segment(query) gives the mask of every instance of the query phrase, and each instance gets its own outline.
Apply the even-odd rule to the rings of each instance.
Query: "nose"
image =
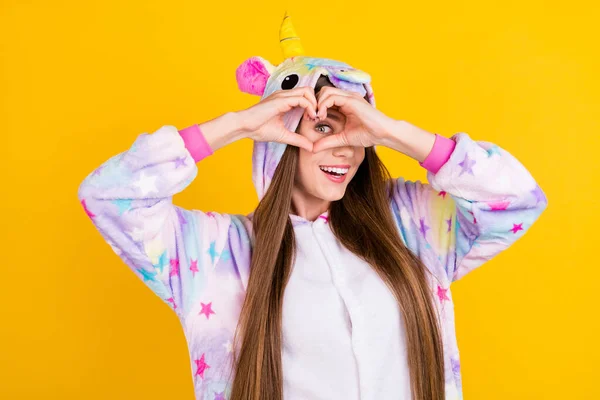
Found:
[[[354,147],[350,146],[343,146],[341,147],[337,147],[332,150],[332,152],[333,156],[343,158],[349,158],[353,157],[354,153]]]

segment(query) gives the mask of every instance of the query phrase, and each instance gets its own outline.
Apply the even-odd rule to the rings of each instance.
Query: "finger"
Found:
[[[316,116],[316,110],[313,106],[311,102],[302,96],[294,96],[292,97],[284,97],[277,100],[281,102],[278,108],[281,113],[284,113],[292,109],[292,108],[299,107],[303,108],[311,114]]]
[[[313,142],[312,142],[304,136],[299,134],[288,131],[280,140],[281,142],[298,147],[302,148],[310,152],[314,151],[313,150]]]
[[[346,95],[330,94],[319,101],[317,112],[317,116],[321,119],[325,119],[327,116],[327,109],[336,106],[340,108],[340,110],[349,103],[349,101],[354,99],[353,97]]]
[[[311,102],[315,110],[316,110],[318,104],[316,97],[314,93],[314,89],[306,86],[302,87],[298,87],[293,89],[287,90],[277,90],[271,95],[275,98],[288,97],[300,96],[304,97]]]
[[[320,139],[313,143],[312,149],[313,153],[316,153],[325,150],[333,148],[340,147],[349,146],[346,136],[341,132],[340,133],[326,136]]]

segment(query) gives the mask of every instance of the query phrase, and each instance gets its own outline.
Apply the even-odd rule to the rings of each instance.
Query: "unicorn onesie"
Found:
[[[228,400],[231,391],[233,338],[248,282],[252,252],[252,216],[184,209],[173,204],[172,197],[186,188],[198,174],[197,163],[212,153],[197,124],[180,130],[167,124],[153,132],[140,134],[129,149],[108,159],[81,182],[77,196],[87,216],[123,262],[178,316],[186,336],[196,400]],[[403,322],[394,296],[369,265],[343,247],[330,231],[327,211],[313,222],[290,214],[298,249],[284,297],[282,340],[282,358],[285,400],[354,400],[411,399]],[[506,150],[491,142],[477,141],[461,131],[448,138],[437,135],[432,151],[420,165],[427,169],[428,184],[399,178],[390,205],[403,244],[424,262],[440,324],[444,350],[445,392],[447,400],[462,400],[461,370],[456,336],[451,284],[510,246],[525,234],[547,205],[547,198],[527,169]],[[320,75],[326,75],[336,87],[360,93],[375,107],[370,75],[338,60],[306,57],[287,12],[279,32],[285,61],[276,66],[261,57],[250,57],[236,69],[239,90],[266,98],[275,91],[301,86],[314,87]],[[253,149],[253,180],[259,199],[265,194],[286,145],[272,142],[255,142]],[[285,128],[295,132],[304,110],[296,107],[284,115]]]

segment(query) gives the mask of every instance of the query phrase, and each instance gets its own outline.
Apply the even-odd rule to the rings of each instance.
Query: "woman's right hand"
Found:
[[[278,90],[251,107],[247,109],[237,112],[240,123],[246,133],[244,136],[260,142],[268,141],[284,143],[290,145],[300,147],[312,152],[313,143],[305,137],[299,134],[290,131],[284,126],[283,117],[286,112],[296,107],[301,107],[305,110],[304,117],[316,119],[317,100],[314,94],[314,89],[309,87],[299,87],[288,90]]]

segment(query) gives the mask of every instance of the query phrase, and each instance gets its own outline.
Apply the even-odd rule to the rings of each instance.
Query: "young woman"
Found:
[[[178,314],[188,341],[197,400],[289,400],[462,399],[460,368],[450,284],[505,249],[525,233],[547,205],[546,197],[524,166],[507,151],[492,143],[474,140],[464,132],[445,139],[377,111],[367,74],[338,61],[295,54],[276,67],[255,56],[238,67],[238,83],[245,92],[263,95],[260,102],[246,110],[231,112],[181,130],[167,124],[151,134],[141,134],[130,149],[109,159],[85,179],[78,190],[82,206],[104,238],[141,280]],[[183,209],[172,204],[172,196],[187,187],[197,175],[196,163],[226,145],[242,138],[254,139],[253,178],[260,200],[256,211],[246,216]],[[373,146],[386,146],[413,158],[426,168],[429,184],[390,177]]]

